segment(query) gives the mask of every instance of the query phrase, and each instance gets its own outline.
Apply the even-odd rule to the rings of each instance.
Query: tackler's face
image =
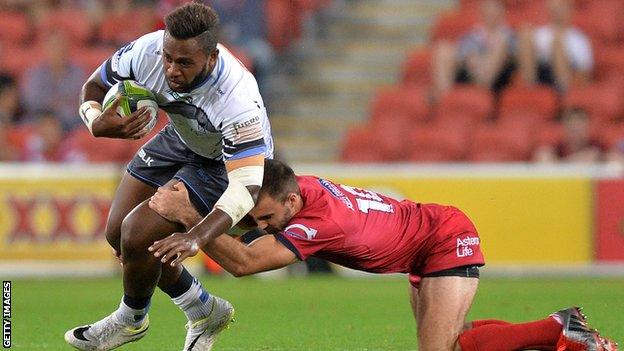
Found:
[[[285,228],[296,213],[297,203],[300,199],[299,195],[291,192],[283,201],[274,199],[270,196],[261,196],[256,205],[249,213],[250,216],[254,218],[259,228],[264,230],[272,234],[279,232]]]
[[[205,53],[200,44],[195,38],[185,39],[177,39],[165,32],[162,53],[165,77],[170,89],[176,92],[188,92],[204,81],[214,68],[216,64],[219,50],[215,49],[209,54]]]

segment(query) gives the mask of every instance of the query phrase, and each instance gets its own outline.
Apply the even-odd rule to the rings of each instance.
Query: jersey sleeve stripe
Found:
[[[100,67],[100,75],[101,79],[106,86],[110,88],[113,84],[110,83],[108,79],[107,74],[108,61],[107,59]]]
[[[303,260],[301,255],[297,248],[283,235],[283,234],[279,233],[278,234],[274,234],[275,238],[287,248],[295,254],[299,260]]]
[[[264,154],[266,151],[266,146],[262,145],[257,147],[247,149],[237,153],[228,158],[228,160],[235,160],[260,154]]]

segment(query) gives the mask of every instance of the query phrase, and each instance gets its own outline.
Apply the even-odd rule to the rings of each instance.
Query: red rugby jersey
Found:
[[[314,256],[348,267],[369,272],[382,273],[409,272],[412,266],[426,260],[427,254],[441,238],[454,230],[454,222],[459,211],[453,207],[431,204],[418,204],[408,200],[401,201],[370,191],[333,183],[327,180],[311,176],[297,176],[304,205],[301,211],[292,218],[285,229],[276,236],[280,242],[290,249],[302,260]],[[462,214],[461,219],[465,224],[465,218]]]

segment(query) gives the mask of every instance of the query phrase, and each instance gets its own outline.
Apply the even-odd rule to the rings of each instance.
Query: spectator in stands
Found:
[[[42,63],[26,71],[24,88],[22,94],[25,101],[25,107],[31,120],[34,112],[45,110],[52,111],[59,120],[64,131],[69,131],[81,123],[77,110],[78,97],[82,84],[86,79],[85,72],[81,66],[71,61],[69,53],[69,43],[65,34],[59,30],[48,34],[44,40],[45,58]]]
[[[519,58],[520,68],[523,77],[527,83],[532,84],[540,83],[550,85],[563,92],[567,90],[572,84],[582,84],[589,81],[594,63],[592,49],[589,39],[582,31],[572,25],[572,5],[571,0],[549,0],[548,5],[551,19],[550,23],[534,29],[527,27],[523,28],[520,35],[520,49]]]
[[[480,5],[480,13],[481,21],[469,32],[461,37],[456,45],[445,41],[436,44],[434,48],[433,70],[434,88],[434,96],[439,97],[456,83],[473,83],[490,88],[496,93],[509,83],[511,77],[515,67],[514,59],[515,43],[515,34],[505,21],[505,8],[503,2],[495,0],[483,0]]]
[[[538,147],[534,155],[534,159],[539,162],[556,162],[560,161],[567,162],[595,162],[604,161],[606,157],[606,148],[602,143],[590,135],[589,118],[588,113],[584,110],[580,108],[570,108],[565,110],[562,116],[562,123],[564,127],[564,134],[562,139],[554,145]]]
[[[19,98],[19,90],[15,81],[12,76],[0,74],[0,123],[6,126],[11,125],[18,121],[21,113],[21,110]]]

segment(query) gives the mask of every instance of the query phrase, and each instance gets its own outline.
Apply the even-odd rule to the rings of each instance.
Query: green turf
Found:
[[[415,350],[415,329],[409,305],[406,280],[390,278],[370,279],[348,279],[333,277],[316,278],[269,281],[252,278],[238,279],[203,278],[204,285],[214,293],[228,298],[237,307],[236,323],[221,335],[214,350]],[[490,318],[504,319],[515,322],[541,318],[546,314],[562,307],[577,304],[584,306],[592,325],[617,341],[624,342],[624,279],[483,279],[470,315],[473,319]],[[13,280],[13,350],[69,350],[63,340],[64,331],[71,327],[96,320],[112,311],[120,302],[120,278],[91,280],[53,280],[45,281]],[[151,324],[149,334],[139,342],[123,347],[122,350],[181,350],[184,336],[184,317],[161,292],[156,294],[150,314]]]

